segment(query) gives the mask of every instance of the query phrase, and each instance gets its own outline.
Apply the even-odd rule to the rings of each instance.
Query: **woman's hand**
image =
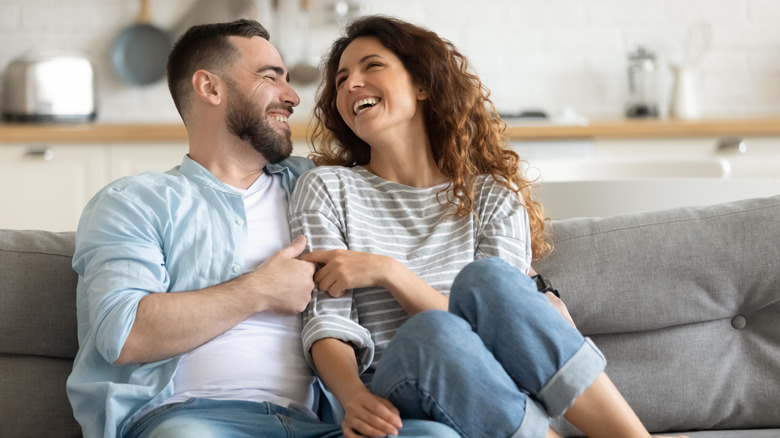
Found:
[[[343,404],[345,411],[345,417],[342,423],[342,430],[346,438],[372,437],[379,436],[397,436],[402,424],[398,409],[393,406],[388,400],[375,395],[364,389]]]
[[[354,351],[351,345],[335,338],[323,338],[314,343],[311,350],[313,360],[322,380],[336,397],[344,408],[345,412],[345,417],[342,423],[342,430],[347,438],[367,437],[397,435],[399,430],[402,426],[399,411],[387,400],[371,394],[359,377],[358,368]]]
[[[319,268],[315,274],[314,279],[319,289],[327,292],[334,297],[340,297],[349,289],[375,286],[386,287],[387,274],[391,271],[391,267],[396,261],[390,257],[367,253],[348,250],[330,250],[326,251],[313,251],[301,257],[302,260],[318,264]]]
[[[448,310],[448,299],[426,283],[401,263],[391,257],[348,250],[328,250],[326,251],[313,251],[301,257],[302,260],[318,264],[319,268],[313,277],[319,288],[333,297],[343,296],[348,289],[364,287],[380,287],[386,289],[410,315],[430,309]]]
[[[577,328],[570,315],[567,307],[563,301],[551,292],[546,292],[545,295],[554,308],[556,308],[559,312],[575,329]]]
[[[568,322],[576,329],[577,328],[571,317],[567,307],[561,299],[551,292],[546,292],[545,295],[550,303],[564,318]],[[533,267],[530,266],[528,275],[531,276],[537,275],[537,273]]]

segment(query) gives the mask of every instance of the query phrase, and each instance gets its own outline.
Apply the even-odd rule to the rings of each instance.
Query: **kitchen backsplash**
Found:
[[[658,54],[660,113],[667,113],[671,84],[669,65],[682,59],[685,35],[691,25],[704,21],[712,26],[712,44],[702,61],[697,93],[703,117],[733,117],[780,115],[780,4],[779,0],[482,0],[363,0],[363,11],[393,15],[428,27],[455,43],[472,61],[473,67],[491,91],[493,99],[500,111],[510,113],[533,108],[555,113],[568,106],[589,117],[622,116],[628,95],[627,54],[641,45]],[[98,75],[98,120],[105,122],[179,122],[164,81],[140,88],[123,84],[112,71],[108,60],[112,40],[123,28],[134,23],[138,14],[138,1],[127,0],[0,0],[0,72],[14,58],[30,51],[59,50],[84,52],[94,60]],[[243,16],[255,15],[272,30],[272,38],[290,66],[298,62],[303,51],[296,0],[281,0],[279,11],[271,14],[271,0],[149,0],[155,25],[175,31],[195,19],[194,8],[207,8],[214,19],[232,19],[237,1],[252,5]],[[340,30],[332,10],[335,0],[311,0],[311,54],[323,53]],[[303,103],[298,113],[309,114],[316,86],[297,87]]]

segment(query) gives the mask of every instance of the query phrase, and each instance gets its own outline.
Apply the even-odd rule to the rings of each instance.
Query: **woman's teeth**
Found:
[[[357,115],[369,108],[377,104],[381,99],[372,97],[366,98],[361,99],[354,103],[353,108],[353,114]]]

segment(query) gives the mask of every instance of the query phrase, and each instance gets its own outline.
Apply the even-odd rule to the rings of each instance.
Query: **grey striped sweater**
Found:
[[[530,236],[527,213],[515,194],[487,175],[476,179],[474,190],[475,198],[473,209],[477,216],[456,217],[446,214],[455,211],[453,206],[443,207],[436,197],[447,184],[419,189],[384,180],[359,166],[353,168],[325,166],[311,170],[299,178],[290,203],[291,232],[293,236],[303,234],[308,238],[308,250],[346,249],[385,255],[393,257],[442,294],[448,295],[452,281],[461,268],[477,258],[500,257],[527,273],[531,259]],[[409,316],[387,291],[381,288],[370,287],[353,290],[338,298],[331,297],[324,291],[315,290],[310,305],[304,314],[303,345],[307,359],[314,369],[310,353],[311,345],[321,338],[332,337],[351,343],[356,350],[362,380],[369,386],[386,345],[400,326]],[[439,199],[446,200],[446,193],[440,193]]]

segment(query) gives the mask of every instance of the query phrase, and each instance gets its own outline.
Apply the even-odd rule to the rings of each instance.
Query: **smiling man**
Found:
[[[180,165],[164,173],[152,172],[116,181],[98,193],[85,208],[77,232],[73,266],[79,277],[77,296],[79,351],[66,389],[85,437],[157,437],[286,436],[321,438],[341,436],[339,425],[319,421],[321,388],[303,357],[300,313],[310,301],[315,265],[296,259],[306,246],[303,236],[291,241],[287,216],[288,198],[300,173],[313,166],[307,158],[289,157],[292,149],[288,120],[300,99],[289,84],[288,72],[264,28],[256,21],[242,21],[194,26],[175,44],[168,61],[168,86],[189,135],[189,152]],[[409,423],[402,436],[445,436],[450,432],[433,423]]]

